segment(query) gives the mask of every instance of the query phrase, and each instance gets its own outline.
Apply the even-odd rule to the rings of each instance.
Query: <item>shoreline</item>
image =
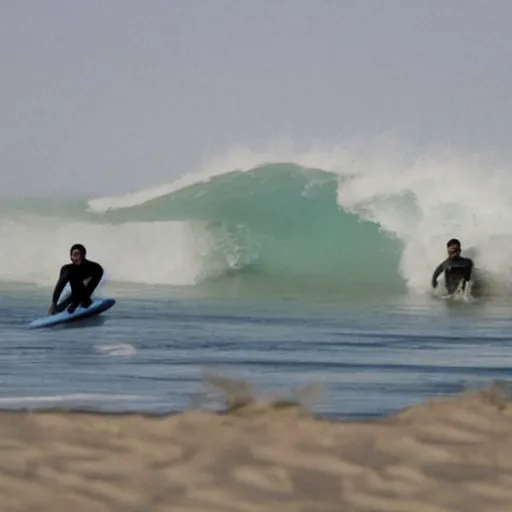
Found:
[[[359,421],[327,420],[315,418],[297,403],[283,400],[266,403],[234,401],[222,412],[191,410],[170,414],[149,414],[49,409],[32,411],[0,410],[0,491],[2,512],[37,509],[44,511],[187,511],[313,511],[394,512],[503,511],[512,509],[512,384],[494,383],[486,389],[430,399],[381,418]]]

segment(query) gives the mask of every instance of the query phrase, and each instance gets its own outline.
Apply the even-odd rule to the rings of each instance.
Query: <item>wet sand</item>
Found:
[[[163,417],[136,415],[54,411],[38,412],[0,412],[0,511],[105,512],[165,511],[224,512],[290,511],[385,512],[510,512],[512,508],[512,404],[502,386],[494,385],[487,390],[431,400],[377,421],[367,422],[329,422],[315,419],[296,405],[283,403],[270,405],[241,404],[222,414],[199,411],[190,411]]]

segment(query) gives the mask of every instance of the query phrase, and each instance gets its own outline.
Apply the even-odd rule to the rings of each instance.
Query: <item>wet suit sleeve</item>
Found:
[[[431,280],[432,286],[433,288],[437,287],[437,279],[439,276],[444,270],[445,265],[445,261],[443,261],[435,270],[432,276],[432,282]]]
[[[468,267],[466,277],[466,281],[470,281],[471,279],[474,266],[474,262],[470,259],[468,259]]]
[[[69,274],[67,266],[63,266],[60,271],[60,275],[53,292],[52,301],[52,305],[56,305],[63,290],[66,285],[69,281]]]
[[[103,269],[100,264],[95,263],[91,263],[90,270],[90,278],[88,282],[85,287],[85,293],[89,298],[99,283],[104,273]]]

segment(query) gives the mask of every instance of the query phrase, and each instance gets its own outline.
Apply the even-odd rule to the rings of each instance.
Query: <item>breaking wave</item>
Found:
[[[3,242],[0,251],[0,279],[47,284],[54,282],[58,266],[64,262],[71,242],[80,241],[87,245],[90,257],[103,263],[111,280],[146,284],[195,285],[236,279],[267,284],[277,289],[287,282],[296,286],[332,288],[354,291],[406,288],[422,291],[427,290],[432,269],[443,259],[446,240],[454,236],[460,238],[477,260],[478,271],[489,282],[506,284],[512,275],[512,265],[508,256],[512,245],[510,182],[507,168],[494,164],[484,164],[481,157],[458,157],[446,154],[432,158],[401,158],[396,154],[358,159],[344,151],[321,157],[310,154],[273,162],[266,156],[254,156],[252,165],[235,165],[230,161],[213,173],[185,176],[168,185],[123,196],[59,204],[41,201],[7,202],[2,204],[0,226]]]

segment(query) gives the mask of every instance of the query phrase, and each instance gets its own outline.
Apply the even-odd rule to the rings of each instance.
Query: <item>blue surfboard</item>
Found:
[[[68,313],[67,310],[53,315],[48,315],[35,320],[29,324],[29,328],[36,328],[49,327],[81,320],[98,315],[112,307],[116,302],[116,300],[112,298],[100,299],[102,298],[94,298],[91,305],[87,308],[81,307],[77,307],[73,313]]]

